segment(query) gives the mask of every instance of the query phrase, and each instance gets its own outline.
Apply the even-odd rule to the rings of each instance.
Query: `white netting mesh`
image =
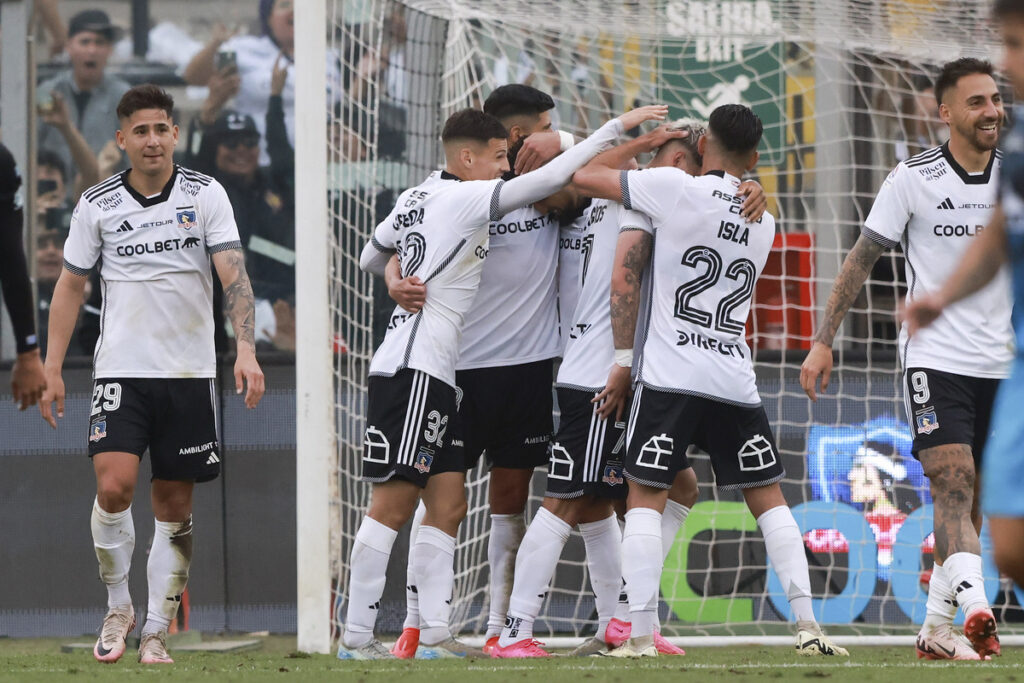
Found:
[[[855,239],[881,181],[896,162],[946,139],[930,88],[940,62],[964,55],[984,56],[996,43],[986,20],[987,2],[942,0],[760,1],[623,1],[335,0],[329,3],[330,49],[341,60],[344,100],[331,114],[332,312],[339,346],[336,405],[339,429],[334,574],[343,585],[351,541],[368,500],[368,486],[359,483],[367,363],[385,328],[390,310],[384,288],[357,269],[358,252],[399,191],[418,182],[441,161],[438,136],[445,117],[461,107],[478,106],[493,88],[507,82],[527,82],[553,95],[555,126],[581,135],[636,103],[667,102],[674,116],[704,116],[717,104],[740,101],[750,104],[766,123],[757,178],[767,190],[782,233],[757,289],[750,330],[763,398],[789,474],[783,489],[807,530],[815,593],[832,598],[821,608],[822,621],[851,623],[858,632],[891,631],[921,618],[925,603],[917,579],[930,562],[928,489],[912,457],[895,367],[894,305],[904,290],[901,254],[883,257],[836,341],[837,369],[829,395],[812,406],[799,388],[798,371],[825,297],[846,251]],[[707,460],[697,457],[702,496],[667,562],[662,587],[668,631],[700,623],[703,632],[767,633],[784,619],[785,599],[771,579],[757,528],[737,495],[715,493]],[[478,470],[469,476],[470,513],[459,537],[454,618],[456,630],[480,632],[486,621],[487,481]],[[581,634],[594,614],[580,540],[575,537],[565,552],[543,612],[549,630]],[[383,633],[399,631],[403,614],[404,547],[398,543],[378,626]],[[883,484],[855,461],[865,447],[904,464],[905,477]]]

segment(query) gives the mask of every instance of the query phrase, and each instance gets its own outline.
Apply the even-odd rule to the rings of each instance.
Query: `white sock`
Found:
[[[679,531],[682,527],[691,509],[668,498],[662,517],[662,536],[663,560],[666,559],[674,543]]]
[[[539,613],[558,560],[571,532],[571,526],[543,507],[538,510],[525,535],[516,556],[513,588],[509,603],[508,617],[501,631],[498,645],[505,647],[523,639],[533,638],[533,622]]]
[[[598,616],[597,638],[603,642],[609,621],[615,614],[621,587],[621,549],[622,539],[616,516],[613,514],[607,519],[595,522],[578,524],[584,540],[591,585],[595,595],[595,604]]]
[[[396,531],[366,516],[358,529],[351,553],[348,602],[345,622],[344,645],[349,648],[361,647],[371,642],[380,599],[385,586],[387,566],[393,544],[397,535]]]
[[[402,628],[420,628],[420,617],[418,597],[418,591],[413,564],[413,554],[411,550],[417,540],[418,532],[427,509],[421,499],[414,514],[409,537],[409,546],[410,550],[407,564],[406,595],[407,614]]]
[[[816,621],[813,615],[809,573],[802,535],[789,507],[782,504],[765,512],[756,520],[763,536],[768,557],[784,588],[796,621]]]
[[[986,609],[990,607],[984,591],[982,560],[980,555],[964,552],[958,552],[947,557],[943,566],[950,585],[955,594],[956,601],[963,610],[966,616],[980,609]]]
[[[108,608],[118,607],[126,608],[132,605],[128,584],[128,579],[135,542],[135,531],[130,507],[122,512],[112,513],[106,512],[100,507],[97,498],[94,502],[90,522],[96,555],[99,563],[99,576],[108,589]]]
[[[661,514],[650,508],[637,507],[627,511],[622,547],[622,558],[623,574],[628,589],[632,638],[652,636],[657,622],[657,600],[663,563],[662,556]]]
[[[147,565],[147,575],[149,594],[147,616],[141,635],[148,635],[167,630],[170,624],[176,617],[187,582],[193,549],[192,517],[184,522],[163,522],[155,520],[154,536]]]
[[[491,526],[488,544],[488,562],[490,570],[490,604],[486,639],[499,635],[504,625],[513,585],[516,555],[526,531],[526,527],[523,514],[491,514]]]
[[[433,645],[451,637],[449,624],[454,581],[454,556],[456,539],[437,528],[425,525],[420,527],[415,543],[410,551],[411,559],[421,596],[420,605],[420,617],[421,625],[420,642],[426,645]]]
[[[945,566],[934,563],[929,586],[926,607],[926,618],[924,624],[927,629],[932,629],[939,625],[952,623],[956,615],[957,605]]]
[[[624,577],[621,583],[618,601],[615,612],[614,618],[620,621],[628,623],[630,619],[629,612],[628,591],[627,593]],[[620,529],[620,536],[625,533],[625,523],[623,518],[615,517]]]

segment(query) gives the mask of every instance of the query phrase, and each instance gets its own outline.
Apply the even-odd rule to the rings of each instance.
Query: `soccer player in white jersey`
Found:
[[[1014,349],[1009,278],[1005,270],[982,290],[948,308],[932,326],[910,340],[905,326],[900,327],[899,346],[907,412],[914,438],[912,448],[929,480],[934,507],[935,562],[928,590],[927,616],[916,643],[917,656],[932,659],[974,659],[1000,653],[995,621],[984,591],[979,534],[982,518],[977,502],[977,468],[989,430],[989,419],[998,382],[1007,376]],[[947,143],[899,163],[884,181],[860,235],[835,281],[812,348],[803,364],[800,383],[813,401],[818,377],[825,390],[833,364],[831,345],[845,315],[882,252],[902,244],[909,286],[907,302],[937,291],[959,263],[970,244],[987,223],[995,204],[1000,155],[996,147],[1004,117],[1003,103],[989,62],[965,57],[945,64],[934,86],[941,116],[951,132]],[[958,603],[966,615],[965,632],[971,647],[952,627]]]
[[[632,633],[629,643],[608,654],[621,657],[657,656],[653,638],[657,617],[657,597],[663,562],[661,519],[668,492],[677,472],[687,467],[686,448],[693,443],[709,453],[719,489],[740,489],[762,532],[770,560],[786,590],[797,624],[797,650],[803,654],[848,654],[831,643],[814,620],[808,570],[802,536],[777,483],[784,475],[767,417],[759,397],[744,331],[754,286],[769,253],[775,234],[774,218],[766,212],[757,223],[747,224],[740,218],[739,177],[756,165],[762,126],[757,116],[744,105],[723,105],[711,112],[707,132],[698,143],[704,175],[696,178],[675,167],[619,172],[624,159],[613,150],[575,174],[574,181],[585,193],[614,200],[649,215],[655,230],[650,313],[627,431],[625,474],[630,483],[622,548],[624,576],[629,596]],[[616,344],[616,359],[623,365],[633,351]]]
[[[626,129],[666,114],[665,106],[639,108],[605,124],[595,134],[539,170],[505,182],[500,179],[507,170],[507,131],[494,116],[469,108],[450,116],[441,134],[447,166],[418,186],[403,192],[390,215],[376,227],[371,241],[364,248],[360,264],[368,273],[383,274],[391,256],[398,253],[402,277],[419,276],[429,293],[417,314],[397,307],[384,340],[371,360],[362,477],[373,484],[372,503],[358,530],[351,556],[345,631],[337,656],[344,659],[383,659],[395,657],[372,636],[376,611],[384,587],[387,562],[399,528],[411,517],[421,494],[426,511],[410,554],[418,586],[420,621],[420,654],[425,657],[463,656],[474,651],[452,638],[448,624],[453,583],[453,557],[458,526],[466,512],[463,457],[446,432],[456,413],[455,368],[463,319],[475,298],[488,248],[488,225],[508,212],[546,197],[568,182],[570,175]]]
[[[103,290],[102,326],[94,357],[94,385],[88,442],[97,480],[97,493],[90,520],[101,578],[108,590],[108,611],[93,652],[97,661],[115,662],[124,654],[126,638],[136,625],[127,581],[136,539],[131,511],[140,460],[148,448],[152,465],[151,495],[156,527],[147,565],[149,596],[146,622],[141,632],[140,663],[171,663],[166,648],[166,632],[177,611],[186,584],[192,555],[192,500],[194,484],[218,477],[221,453],[217,433],[211,258],[225,290],[225,307],[235,331],[237,354],[234,371],[237,394],[246,383],[245,405],[254,408],[264,392],[264,378],[255,357],[253,295],[231,206],[223,187],[214,179],[175,165],[172,156],[179,132],[172,119],[173,99],[157,86],[143,85],[127,90],[116,109],[120,126],[115,139],[131,162],[131,168],[85,191],[75,209],[64,251],[64,265],[51,302],[46,370],[47,388],[40,407],[43,417],[56,428],[51,403],[57,402],[56,416],[63,418],[65,391],[60,372],[90,271],[101,257],[100,273]]]
[[[630,369],[615,365],[610,301],[632,310],[630,330],[615,330],[632,340],[638,313],[640,276],[647,265],[621,244],[631,245],[634,231],[645,236],[648,255],[652,229],[648,218],[613,201],[594,199],[577,222],[581,257],[576,282],[580,295],[568,331],[569,340],[557,378],[560,420],[549,464],[546,495],[543,504],[528,529],[516,559],[515,580],[506,624],[492,656],[499,658],[549,656],[533,636],[533,624],[571,528],[578,523],[585,545],[598,616],[597,634],[571,653],[579,656],[605,651],[628,638],[628,613],[620,622],[627,633],[618,641],[613,627],[621,583],[621,534],[612,504],[625,499],[626,487],[623,475],[624,431],[630,385]],[[622,146],[619,152],[637,154],[658,150],[649,167],[678,164],[694,172],[700,169],[695,148],[700,128],[677,126],[659,129]],[[673,486],[672,514],[664,515],[663,535],[667,552],[698,493],[693,469],[687,468]],[[629,302],[617,302],[613,291],[621,285],[612,276],[622,260],[628,261],[632,278]],[[764,211],[764,194],[756,183],[748,183],[742,194],[752,193],[750,205]],[[656,634],[655,644],[661,654],[685,654]]]

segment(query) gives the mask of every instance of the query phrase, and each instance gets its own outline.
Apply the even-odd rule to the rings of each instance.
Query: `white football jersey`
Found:
[[[490,238],[488,254],[475,300],[465,318],[457,366],[458,370],[522,364],[557,357],[560,351],[557,302],[558,224],[554,214],[542,214],[530,205],[510,212],[487,226]]]
[[[718,170],[696,178],[674,167],[622,172],[623,206],[648,214],[654,226],[653,275],[647,333],[637,379],[653,389],[696,395],[745,406],[760,405],[749,349],[745,339],[745,329],[755,285],[769,254],[776,233],[773,215],[765,213],[757,223],[748,223],[739,215],[742,199],[734,194],[741,180]]]
[[[414,315],[396,305],[383,341],[371,360],[370,374],[391,376],[403,368],[414,368],[455,387],[454,373],[463,321],[477,294],[484,262],[488,254],[488,223],[497,212],[499,191],[503,181],[462,181],[445,171],[435,171],[421,184],[402,193],[390,215],[376,227],[371,243],[383,253],[398,252],[404,278],[416,274],[426,285],[428,294],[424,307]]]
[[[899,163],[883,183],[862,231],[864,235],[891,249],[901,243],[905,254],[908,288],[907,303],[920,295],[937,292],[961,262],[974,237],[985,228],[996,202],[1001,152],[995,151],[985,172],[969,175],[953,158],[946,143]],[[973,377],[1005,378],[1014,355],[1014,334],[1011,322],[1012,299],[1009,273],[1005,266],[993,281],[973,295],[947,307],[939,318],[908,340],[905,323],[899,333],[899,353],[903,368],[921,367]]]
[[[593,391],[602,391],[614,361],[614,343],[612,331],[610,301],[611,281],[619,232],[625,230],[643,230],[649,234],[653,232],[649,219],[639,212],[627,210],[617,203],[606,200],[594,200],[585,218],[581,264],[578,272],[580,297],[569,333],[569,340],[557,377],[556,386]]]
[[[216,376],[210,253],[241,247],[232,208],[223,187],[214,179],[176,165],[172,176],[159,195],[145,198],[127,183],[127,170],[85,191],[75,208],[64,248],[64,266],[73,273],[86,276],[101,257],[100,273],[103,298],[100,334],[94,354],[94,377],[211,378]]]
[[[559,228],[558,275],[558,307],[560,338],[560,350],[563,357],[569,336],[569,331],[580,295],[579,272],[585,225],[590,213],[589,205],[574,221]]]

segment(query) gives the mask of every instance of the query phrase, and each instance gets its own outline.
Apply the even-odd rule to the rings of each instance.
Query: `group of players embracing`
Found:
[[[721,105],[704,123],[676,121],[613,147],[614,141],[643,122],[665,120],[667,106],[640,107],[608,122],[582,142],[549,131],[552,99],[530,86],[509,84],[492,92],[481,110],[461,110],[447,119],[442,136],[446,167],[400,196],[391,214],[377,226],[360,259],[363,270],[385,276],[397,305],[386,336],[371,362],[362,476],[373,485],[372,500],[352,548],[344,632],[337,656],[344,659],[549,656],[532,632],[562,549],[575,525],[583,534],[598,616],[597,632],[574,653],[635,657],[684,654],[659,634],[657,607],[663,560],[697,495],[697,482],[686,456],[691,445],[709,453],[719,489],[740,489],[764,536],[768,555],[784,586],[797,624],[798,653],[846,656],[815,623],[803,538],[779,487],[784,472],[759,395],[744,332],[756,280],[766,262],[776,231],[760,185],[739,179],[756,166],[763,124],[746,105]],[[491,465],[490,612],[485,648],[479,651],[454,638],[449,628],[457,529],[466,513],[465,474],[485,451]],[[412,517],[405,630],[390,652],[372,634],[391,550],[400,527]],[[523,519],[533,469],[548,462],[546,498],[526,530]],[[551,440],[553,358],[558,357],[559,432]],[[654,155],[645,170],[637,170],[636,156]]]

